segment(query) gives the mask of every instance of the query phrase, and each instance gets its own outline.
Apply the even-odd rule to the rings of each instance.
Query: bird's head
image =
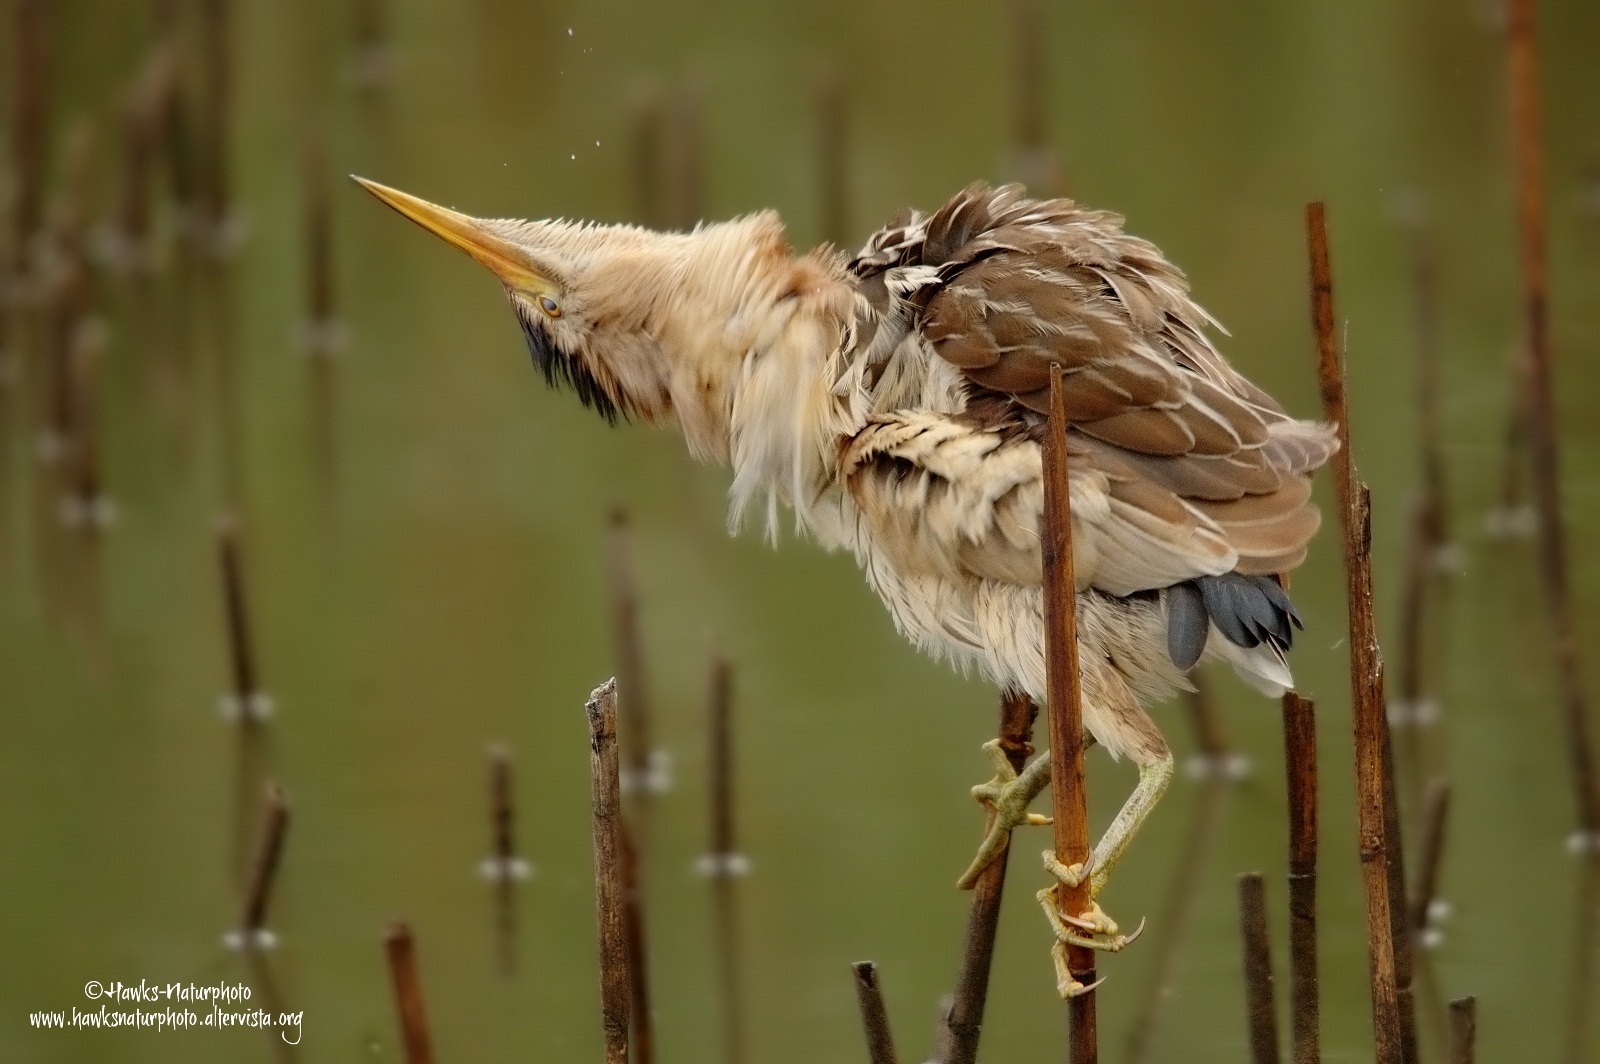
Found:
[[[568,222],[475,218],[358,177],[360,185],[396,211],[471,256],[499,279],[520,323],[533,361],[550,385],[569,385],[581,401],[611,421],[634,414],[652,421],[671,406],[659,350],[649,326],[654,308],[648,294],[654,286],[641,286],[639,273],[652,269],[652,233],[627,226],[608,227]]]

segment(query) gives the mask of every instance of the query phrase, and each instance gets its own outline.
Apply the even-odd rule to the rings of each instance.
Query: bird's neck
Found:
[[[826,367],[837,350],[854,301],[840,255],[826,250],[799,257],[792,253],[777,215],[767,211],[682,235],[663,235],[661,249],[669,258],[655,274],[661,287],[654,295],[648,328],[660,351],[658,387],[697,459],[731,463],[736,474],[732,491],[735,517],[752,501],[803,505],[831,473],[837,435],[843,427],[842,404],[833,394]]]

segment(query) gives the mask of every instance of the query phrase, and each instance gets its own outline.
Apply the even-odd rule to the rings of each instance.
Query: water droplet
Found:
[[[569,157],[573,160],[575,160],[576,157],[575,154],[573,154]]]
[[[572,28],[568,28],[567,32],[569,37],[573,35],[573,30]]]

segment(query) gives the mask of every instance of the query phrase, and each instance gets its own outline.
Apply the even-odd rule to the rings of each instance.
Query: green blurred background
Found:
[[[352,171],[478,215],[640,220],[654,208],[719,218],[776,207],[801,248],[827,235],[817,84],[832,70],[843,103],[843,239],[852,247],[903,205],[932,209],[969,181],[1039,171],[1018,153],[1019,34],[1012,6],[930,2],[767,4],[374,0],[170,3],[82,0],[44,4],[49,73],[48,175],[58,190],[75,122],[93,126],[86,209],[93,229],[115,215],[122,98],[155,42],[175,33],[190,114],[204,116],[206,20],[226,13],[229,200],[247,234],[220,265],[173,239],[152,275],[100,272],[92,303],[105,329],[95,386],[106,485],[119,519],[97,542],[60,527],[56,475],[38,463],[48,305],[19,297],[9,329],[18,372],[5,388],[0,506],[0,1057],[8,1061],[401,1060],[380,935],[393,916],[412,921],[438,1060],[600,1059],[584,697],[615,669],[606,603],[607,511],[630,510],[656,739],[673,757],[675,788],[655,804],[647,867],[657,1042],[661,1061],[720,1061],[708,887],[692,867],[705,845],[705,729],[709,655],[720,646],[737,668],[738,820],[753,873],[739,884],[750,1061],[865,1060],[847,962],[877,960],[904,1060],[923,1060],[958,958],[967,897],[952,889],[982,824],[966,788],[986,777],[996,693],[912,652],[846,557],[725,533],[725,471],[691,465],[674,433],[607,426],[537,378],[495,282],[341,178]],[[1233,332],[1221,345],[1236,366],[1303,417],[1318,411],[1306,301],[1303,203],[1328,201],[1339,316],[1347,325],[1356,461],[1373,490],[1380,628],[1393,659],[1409,509],[1417,487],[1414,240],[1426,231],[1436,246],[1442,431],[1457,556],[1430,637],[1442,722],[1425,737],[1455,786],[1442,892],[1454,905],[1421,997],[1426,1058],[1438,1060],[1436,1000],[1478,994],[1483,1060],[1561,1060],[1571,1016],[1596,994],[1573,981],[1584,943],[1567,767],[1533,543],[1483,531],[1499,490],[1518,326],[1503,13],[1494,1],[1052,4],[1042,25],[1044,138],[1073,197],[1120,213],[1186,271],[1201,302]],[[1575,592],[1591,665],[1600,619],[1600,370],[1600,8],[1551,2],[1542,11],[1554,347]],[[1233,875],[1264,870],[1283,986],[1285,806],[1278,708],[1219,674],[1212,687],[1253,774],[1227,791],[1214,847],[1185,889],[1195,905],[1149,1060],[1238,1062],[1247,1056]],[[1294,585],[1308,628],[1292,665],[1320,712],[1323,817],[1321,931],[1326,1059],[1368,1059],[1371,1039],[1353,797],[1342,578],[1331,521]],[[267,1032],[34,1031],[28,1011],[82,1007],[85,980],[244,981],[305,1013],[304,1041],[291,1051]],[[1101,1059],[1119,1062],[1162,947],[1161,917],[1203,784],[1180,774],[1103,899],[1123,923],[1153,918],[1141,944],[1101,963]],[[1038,911],[1040,832],[1021,840],[996,958],[983,1060],[1060,1059],[1064,1027]],[[279,709],[254,750],[214,710],[228,679],[212,520],[230,507],[242,518],[262,676]],[[516,974],[498,970],[491,891],[474,870],[489,848],[484,749],[499,740],[515,752],[518,847],[538,869],[517,891]],[[237,914],[262,777],[285,787],[294,813],[269,923],[282,940],[261,971],[220,945]],[[334,359],[307,357],[307,143],[321,138],[339,317],[349,341]],[[653,207],[639,188],[638,127],[654,99],[669,157],[699,161],[679,206]],[[1090,787],[1097,831],[1133,784],[1133,770],[1092,753]],[[1194,745],[1180,706],[1157,715],[1182,760]],[[176,230],[167,183],[157,182],[156,233]],[[16,70],[12,0],[0,52]]]

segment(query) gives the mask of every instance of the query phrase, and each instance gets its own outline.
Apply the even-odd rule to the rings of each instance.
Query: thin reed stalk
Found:
[[[1430,782],[1424,805],[1424,833],[1416,884],[1409,907],[1409,917],[1412,928],[1419,935],[1426,931],[1430,918],[1430,909],[1438,894],[1438,886],[1445,848],[1447,822],[1451,796],[1451,784],[1447,779],[1437,778]]]
[[[1241,943],[1247,1010],[1247,1023],[1253,1064],[1276,1064],[1280,1061],[1274,988],[1263,878],[1260,872],[1240,873],[1237,880],[1238,900],[1241,930]]]
[[[1449,1025],[1448,1064],[1476,1064],[1476,998],[1469,996],[1449,1002]]]
[[[385,946],[393,984],[406,1064],[433,1064],[433,1055],[416,961],[412,932],[407,924],[399,920],[392,922],[385,935]]]
[[[1064,865],[1088,864],[1090,850],[1084,770],[1085,751],[1078,660],[1067,447],[1063,387],[1060,366],[1052,366],[1049,431],[1043,455],[1045,487],[1043,540],[1044,608],[1052,793],[1056,858]],[[1071,979],[1086,989],[1070,999],[1069,1061],[1073,1064],[1090,1064],[1097,1059],[1098,1043],[1094,985],[1096,981],[1094,951],[1076,946],[1066,946],[1066,960]],[[1058,887],[1058,904],[1063,915],[1075,917],[1091,908],[1087,876],[1076,888]]]
[[[15,177],[11,219],[12,259],[8,270],[14,282],[29,273],[32,244],[43,222],[50,107],[50,84],[48,26],[50,5],[42,0],[13,0],[11,163]]]
[[[1316,201],[1306,208],[1310,262],[1312,318],[1317,342],[1319,379],[1324,417],[1336,426],[1341,446],[1333,461],[1346,571],[1360,851],[1365,891],[1373,1021],[1378,1064],[1400,1064],[1407,1060],[1396,961],[1396,932],[1409,933],[1391,911],[1391,845],[1388,826],[1396,822],[1387,772],[1387,727],[1382,690],[1382,662],[1373,621],[1370,557],[1370,502],[1365,486],[1357,486],[1351,449],[1344,367],[1335,339],[1335,321],[1324,206]]]
[[[229,514],[218,520],[216,530],[224,596],[226,630],[232,691],[223,700],[225,715],[234,716],[247,724],[263,721],[270,711],[270,702],[260,687],[257,662],[251,630],[247,583],[244,576],[238,522]]]
[[[725,1064],[741,1064],[746,1057],[737,880],[745,869],[745,861],[736,848],[732,719],[733,713],[733,678],[731,665],[720,655],[712,661],[709,738],[710,806],[709,850],[702,866],[710,881],[712,898],[714,946],[718,976],[718,993]]]
[[[200,7],[201,118],[199,203],[201,214],[199,221],[203,245],[216,258],[226,258],[233,249],[227,227],[231,196],[230,153],[230,124],[232,116],[232,0],[202,0]]]
[[[620,732],[623,759],[622,788],[630,798],[634,842],[643,850],[648,844],[647,821],[641,811],[656,788],[652,765],[652,728],[639,619],[639,597],[632,555],[629,521],[626,511],[620,507],[612,510],[608,548],[609,604],[617,677]]]
[[[1540,565],[1552,628],[1579,832],[1585,848],[1600,849],[1600,796],[1568,565],[1559,470],[1559,443],[1549,328],[1538,54],[1533,0],[1511,0],[1509,29],[1511,105],[1517,192],[1523,338],[1528,378],[1526,422],[1537,510]]]
[[[528,873],[528,865],[516,856],[514,840],[514,815],[511,754],[505,746],[495,744],[488,751],[489,770],[490,824],[493,856],[483,864],[486,876],[495,886],[496,941],[500,972],[509,976],[515,970],[515,914],[513,884]]]
[[[1282,698],[1288,803],[1289,861],[1288,875],[1291,1031],[1291,1059],[1294,1064],[1316,1064],[1320,1059],[1320,1002],[1316,928],[1318,837],[1318,770],[1314,703],[1291,690]]]
[[[846,178],[847,124],[844,82],[837,68],[829,64],[818,74],[814,91],[816,120],[819,206],[821,239],[841,248],[848,248],[849,235]]]
[[[617,739],[617,683],[614,678],[593,691],[585,707],[590,730],[593,834],[602,1020],[607,1064],[628,1064],[631,998],[627,928],[625,866]]]
[[[654,1064],[653,1018],[648,975],[648,940],[641,882],[639,858],[625,816],[621,823],[621,843],[624,897],[624,917],[627,945],[632,1047],[635,1064]]]
[[[938,1058],[944,1064],[974,1064],[977,1058],[997,929],[1010,853],[1008,844],[979,874],[973,885],[963,952],[949,1009],[942,1015],[944,1053]],[[998,740],[1014,771],[1021,772],[1033,750],[1031,739],[1038,708],[1031,698],[1019,692],[1006,691],[1000,697]],[[984,836],[991,830],[995,814],[991,808],[985,820]]]
[[[280,863],[289,820],[289,806],[282,788],[275,782],[269,782],[266,789],[260,834],[244,902],[240,924],[240,946],[245,949],[270,944],[270,936],[264,936],[266,917]]]
[[[889,1021],[879,984],[876,967],[871,961],[855,962],[852,967],[867,1045],[869,1064],[898,1064]]]

